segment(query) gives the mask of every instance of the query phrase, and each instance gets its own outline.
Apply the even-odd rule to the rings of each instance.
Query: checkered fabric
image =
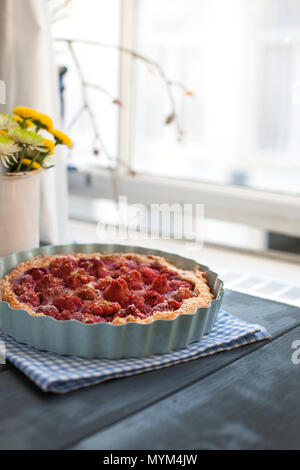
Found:
[[[8,336],[0,333],[0,340],[4,341],[6,346],[6,359],[25,374],[39,387],[45,392],[62,393],[89,386],[113,379],[124,377],[158,369],[180,363],[189,361],[256,342],[269,339],[270,335],[265,328],[259,325],[249,324],[240,320],[224,311],[220,310],[216,323],[210,334],[204,336],[200,342],[194,343],[186,348],[161,355],[154,355],[142,358],[132,358],[115,360],[103,359],[87,359],[71,356],[60,356],[54,353],[42,352],[23,344],[18,343]]]

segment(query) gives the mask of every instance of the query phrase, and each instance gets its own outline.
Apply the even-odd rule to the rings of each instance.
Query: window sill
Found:
[[[120,174],[117,178],[119,193],[128,197],[128,203],[165,203],[172,204],[177,202],[194,204],[200,203],[205,205],[205,216],[209,218],[238,223],[247,225],[268,231],[294,236],[300,236],[300,197],[289,195],[266,192],[237,186],[222,185],[200,182],[164,178],[155,176],[143,175],[129,176]],[[92,198],[113,198],[111,174],[107,170],[101,169],[69,171],[70,193]]]

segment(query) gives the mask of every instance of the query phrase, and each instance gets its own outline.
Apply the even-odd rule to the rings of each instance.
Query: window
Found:
[[[69,37],[129,48],[159,63],[172,82],[171,89],[180,125],[185,134],[179,143],[175,122],[164,124],[172,109],[165,83],[151,64],[133,58],[127,52],[119,54],[117,48],[74,43],[74,48],[82,67],[84,81],[89,83],[87,95],[111,158],[95,154],[99,144],[94,142],[88,116],[81,117],[73,127],[75,148],[69,163],[81,170],[71,175],[71,190],[74,194],[96,199],[112,197],[111,174],[104,168],[122,160],[116,177],[120,192],[133,202],[204,202],[206,217],[255,227],[260,230],[300,237],[300,2],[296,0],[190,0],[112,0],[109,4],[103,0],[73,0],[68,17],[54,25],[54,37]],[[65,41],[56,41],[58,64],[68,69],[65,79],[66,124],[70,123],[82,104],[80,81]],[[111,104],[113,97],[122,99],[122,107]],[[194,92],[194,96],[187,96],[180,84]],[[110,96],[96,89],[100,86],[110,91]],[[129,166],[136,171],[135,177],[128,170]]]
[[[158,0],[137,0],[135,48],[157,58],[176,81],[187,84],[195,93],[195,98],[186,98],[180,89],[176,90],[178,111],[186,137],[179,145],[174,137],[174,128],[167,128],[162,125],[165,115],[169,112],[163,84],[153,78],[142,64],[136,63],[135,67],[134,166],[138,171],[227,184],[239,185],[277,192],[299,194],[300,190],[300,68],[300,2],[287,0],[213,0],[166,0],[162,2]]]
[[[112,105],[113,99],[119,95],[119,51],[105,46],[120,43],[120,0],[110,0],[108,8],[107,0],[72,0],[62,17],[58,16],[58,21],[54,21],[52,28],[55,41],[56,61],[59,68],[66,71],[62,79],[63,90],[62,95],[65,105],[64,123],[68,130],[71,124],[71,134],[77,137],[73,139],[75,143],[69,163],[79,167],[84,167],[96,165],[106,166],[112,164],[104,154],[100,154],[99,142],[95,141],[94,134],[88,114],[80,111],[84,103],[82,95],[82,85],[75,62],[66,42],[58,40],[63,38],[74,39],[72,47],[82,73],[85,86],[86,99],[92,104],[92,110],[111,159],[115,159],[118,149],[118,128],[119,110],[117,106]],[[93,41],[103,43],[103,47],[92,46],[88,43]]]

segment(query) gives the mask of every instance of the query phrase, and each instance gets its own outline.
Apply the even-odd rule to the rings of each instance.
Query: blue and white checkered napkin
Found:
[[[134,358],[114,360],[104,359],[87,359],[71,356],[60,356],[54,353],[43,352],[15,341],[10,337],[0,333],[0,340],[4,341],[6,346],[6,359],[25,374],[44,391],[58,393],[66,393],[76,389],[100,383],[108,380],[142,373],[154,370],[232,349],[252,343],[270,338],[268,331],[260,325],[248,324],[225,312],[220,310],[215,326],[209,335],[205,335],[200,342],[192,344],[186,348],[161,355],[154,355],[142,358]]]

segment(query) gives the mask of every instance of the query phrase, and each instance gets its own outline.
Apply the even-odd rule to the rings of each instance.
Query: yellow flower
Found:
[[[5,135],[9,132],[6,130],[1,130],[0,128],[0,134]]]
[[[28,167],[31,165],[32,160],[31,160],[27,158],[25,158],[24,160],[23,158],[22,164],[23,164]],[[35,162],[33,162],[32,167],[34,169],[40,169],[41,167],[41,165],[39,163]]]
[[[24,121],[19,115],[15,115],[14,117],[13,115],[13,120],[19,124],[22,125]],[[31,120],[26,119],[25,123],[25,127],[28,128],[29,128],[33,126],[33,124]]]
[[[47,130],[50,132],[53,128],[53,123],[52,119],[48,116],[44,114],[40,113],[33,109],[25,107],[20,106],[15,108],[14,108],[13,112],[21,118],[25,119],[29,119],[33,121],[33,123],[37,125],[39,127]]]
[[[62,132],[58,130],[52,130],[51,132],[54,137],[58,145],[59,144],[65,145],[71,148],[72,146],[72,142],[70,138],[65,134]]]
[[[43,139],[44,143],[43,145],[50,153],[50,155],[53,155],[54,153],[55,144],[52,140],[44,138]]]
[[[51,118],[50,117],[46,115],[41,113],[35,112],[34,117],[33,115],[32,121],[39,127],[45,129],[49,132],[52,132],[54,125],[53,127],[53,122]]]
[[[31,119],[35,116],[37,112],[33,109],[21,106],[19,106],[13,109],[13,113],[24,119]]]

